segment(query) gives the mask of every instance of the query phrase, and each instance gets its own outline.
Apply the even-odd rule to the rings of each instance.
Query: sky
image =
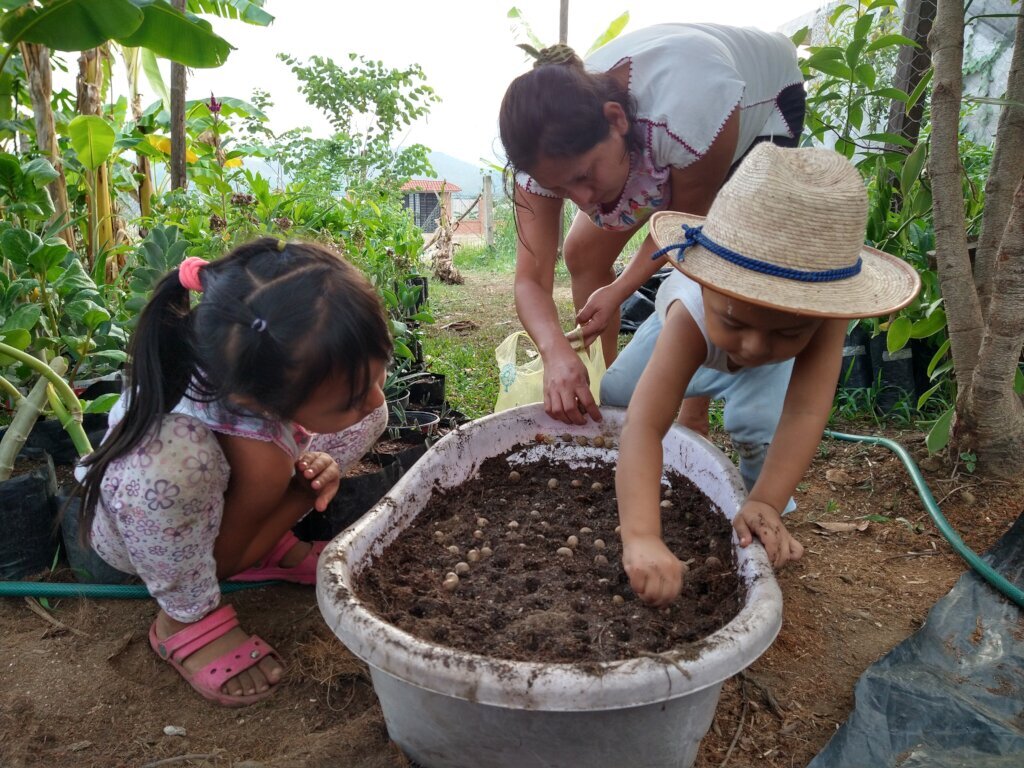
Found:
[[[526,54],[515,45],[528,39],[515,33],[508,12],[514,3],[539,39],[547,44],[558,41],[559,0],[393,0],[349,3],[342,0],[266,0],[265,9],[277,19],[269,28],[255,27],[234,21],[211,18],[215,31],[236,47],[222,68],[192,71],[188,85],[188,98],[205,98],[211,93],[249,100],[255,87],[268,91],[275,105],[268,114],[274,132],[307,125],[317,137],[331,134],[326,120],[303,100],[295,77],[276,55],[284,52],[303,60],[318,54],[344,65],[352,52],[383,61],[386,66],[400,68],[417,62],[442,101],[433,105],[429,117],[418,121],[400,137],[403,144],[419,143],[474,164],[501,162],[502,153],[497,134],[497,114],[507,83],[530,67]],[[823,0],[714,0],[708,3],[691,0],[569,0],[568,43],[583,54],[614,18],[629,10],[631,18],[624,32],[663,22],[713,22],[773,30],[817,8]]]

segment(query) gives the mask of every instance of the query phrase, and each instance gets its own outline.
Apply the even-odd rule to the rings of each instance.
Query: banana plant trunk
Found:
[[[185,114],[186,74],[185,67],[177,62],[171,62],[171,165],[170,172],[172,189],[183,189],[186,185],[186,127]],[[185,11],[185,0],[172,0],[172,6],[179,11]]]
[[[87,261],[91,271],[98,255],[113,244],[110,195],[106,163],[95,171],[87,200],[89,208],[90,236],[87,240]],[[76,80],[77,92],[77,108],[79,114],[100,116],[102,112],[103,69],[101,51],[96,48],[82,52],[79,58],[79,73]]]
[[[36,131],[37,144],[40,150],[50,161],[58,175],[48,186],[55,212],[51,223],[59,223],[65,225],[57,232],[70,248],[75,249],[75,232],[70,223],[67,183],[63,170],[62,158],[57,143],[52,103],[52,67],[48,48],[42,45],[21,42],[20,49],[27,77]]]

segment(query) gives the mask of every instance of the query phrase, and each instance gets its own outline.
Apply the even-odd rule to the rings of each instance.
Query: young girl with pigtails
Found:
[[[222,604],[218,581],[279,579],[313,585],[317,558],[325,543],[301,543],[290,530],[311,508],[322,513],[337,491],[342,472],[368,449],[386,427],[387,414],[382,387],[391,353],[391,336],[379,298],[367,280],[341,257],[323,246],[265,238],[241,246],[223,258],[209,262],[191,256],[159,282],[132,338],[126,390],[110,415],[111,428],[100,447],[83,460],[85,501],[83,524],[97,553],[110,565],[141,577],[160,607],[149,633],[151,648],[174,667],[201,696],[226,706],[244,706],[266,698],[281,680],[284,669],[276,652],[262,639],[241,630],[233,607]]]

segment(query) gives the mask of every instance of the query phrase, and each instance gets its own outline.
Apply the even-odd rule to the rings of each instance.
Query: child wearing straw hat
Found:
[[[770,423],[765,455],[743,471],[749,493],[733,523],[742,547],[759,538],[775,568],[800,557],[804,548],[785,528],[781,516],[816,450],[829,413],[841,365],[842,346],[848,319],[885,315],[910,304],[921,286],[916,271],[900,259],[862,245],[868,200],[860,174],[842,155],[821,148],[784,149],[768,143],[756,146],[719,193],[706,217],[670,212],[655,213],[650,222],[653,238],[678,271],[663,282],[655,306],[663,328],[629,402],[616,479],[625,572],[640,599],[656,607],[668,604],[680,594],[685,567],[662,542],[659,500],[663,438],[678,413],[684,397],[743,393],[745,400],[733,415]],[[788,386],[778,386],[782,373]]]

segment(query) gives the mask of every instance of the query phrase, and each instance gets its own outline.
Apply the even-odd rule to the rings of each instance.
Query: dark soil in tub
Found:
[[[670,472],[663,488],[662,531],[669,548],[689,566],[682,595],[672,606],[660,610],[647,607],[635,596],[622,569],[613,466],[606,464],[587,469],[573,469],[564,463],[547,459],[512,467],[503,455],[484,461],[477,476],[454,488],[436,491],[415,522],[356,578],[356,592],[368,608],[386,621],[429,642],[497,658],[548,663],[588,663],[614,661],[667,651],[700,640],[728,623],[740,610],[746,590],[737,575],[729,522],[703,493],[683,476]],[[455,588],[446,588],[444,580],[460,570]]]

